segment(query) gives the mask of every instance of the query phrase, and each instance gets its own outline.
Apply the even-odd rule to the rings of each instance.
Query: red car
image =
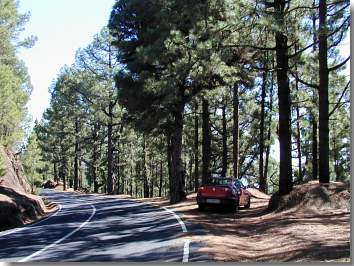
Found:
[[[238,180],[233,180],[230,178],[216,177],[212,177],[208,183],[198,188],[197,195],[196,199],[198,204],[199,210],[204,210],[207,205],[213,206],[225,206],[230,208],[234,211],[237,211],[240,204],[246,208],[250,208],[250,193],[247,191],[245,186]]]

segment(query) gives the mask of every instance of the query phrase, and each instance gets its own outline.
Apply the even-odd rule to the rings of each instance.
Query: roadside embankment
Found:
[[[0,146],[0,153],[2,165],[1,164],[2,172],[0,179],[0,230],[4,230],[24,225],[25,224],[30,223],[46,216],[57,210],[57,206],[53,203],[47,202],[38,196],[30,194],[30,187],[24,174],[22,165],[15,153],[11,150]]]

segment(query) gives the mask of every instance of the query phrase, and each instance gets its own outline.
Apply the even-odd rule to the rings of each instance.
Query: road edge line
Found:
[[[185,224],[179,216],[173,211],[165,207],[161,207],[165,210],[173,215],[176,219],[180,225],[182,229],[183,232],[186,233],[188,232]],[[184,241],[183,256],[182,262],[186,263],[187,261],[188,263],[189,255],[189,250],[190,240],[188,239]]]
[[[187,263],[189,258],[189,249],[190,241],[188,238],[186,241],[185,239],[184,246],[184,250],[182,263]]]
[[[25,262],[34,257],[40,254],[48,249],[53,247],[55,246],[66,239],[74,234],[87,224],[92,218],[95,214],[96,213],[96,209],[94,205],[92,204],[90,204],[93,210],[89,218],[78,227],[74,230],[72,231],[68,234],[52,243],[52,244],[46,246],[40,250],[18,261],[19,262]]]
[[[165,210],[172,214],[177,220],[181,227],[183,232],[185,233],[188,232],[185,224],[179,216],[173,211],[165,207],[161,207]]]

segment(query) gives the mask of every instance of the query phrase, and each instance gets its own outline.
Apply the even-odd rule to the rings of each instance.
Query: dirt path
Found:
[[[208,233],[203,236],[191,236],[196,241],[201,241],[208,244],[200,250],[207,253],[215,260],[220,261],[253,262],[265,262],[304,261],[308,262],[317,261],[323,261],[350,262],[350,213],[346,210],[336,210],[325,214],[293,212],[267,213],[268,199],[252,198],[251,209],[242,209],[236,214],[224,211],[210,210],[203,212],[198,211],[194,194],[188,196],[187,200],[179,204],[169,205],[168,200],[159,198],[149,199],[143,199],[143,201],[160,206],[165,206],[173,209],[182,215],[183,219],[188,222],[199,224],[206,228]]]

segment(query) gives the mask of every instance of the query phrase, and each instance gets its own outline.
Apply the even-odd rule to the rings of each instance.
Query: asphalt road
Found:
[[[208,261],[208,257],[198,252],[199,244],[191,241],[188,237],[192,230],[199,230],[198,228],[184,223],[182,219],[176,214],[167,209],[159,208],[129,199],[116,199],[98,196],[59,192],[51,190],[44,190],[43,196],[59,204],[60,209],[53,215],[36,223],[23,227],[6,231],[0,232],[0,262],[14,262],[39,261],[58,262],[85,261],[94,262],[109,261],[120,262],[124,261],[131,262],[173,262]]]

